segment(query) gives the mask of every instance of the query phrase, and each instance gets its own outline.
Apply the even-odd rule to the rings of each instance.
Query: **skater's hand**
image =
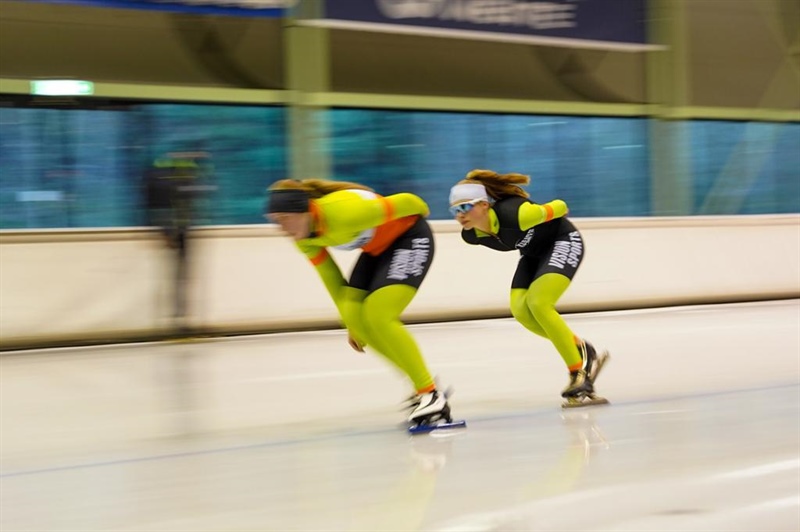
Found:
[[[358,352],[365,353],[364,344],[353,336],[352,333],[348,333],[348,342],[351,348]]]

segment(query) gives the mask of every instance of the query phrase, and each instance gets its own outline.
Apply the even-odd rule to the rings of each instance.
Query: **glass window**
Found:
[[[331,111],[333,138],[331,146],[336,178],[366,183],[385,195],[400,191],[416,192],[430,204],[433,218],[449,218],[447,200],[449,188],[474,168],[529,174],[532,181],[528,189],[535,201],[545,202],[560,197],[568,203],[573,216],[636,216],[650,214],[650,192],[647,143],[647,120],[635,118],[539,116],[337,109]]]
[[[273,182],[288,176],[286,110],[277,106],[259,106],[114,102],[106,107],[49,109],[18,105],[0,106],[0,229],[141,226],[147,222],[144,177],[155,161],[176,153],[203,153],[207,188],[193,216],[195,223],[220,225],[261,223],[266,188]],[[574,217],[651,215],[648,118],[520,115],[361,109],[333,109],[326,112],[331,132],[330,147],[334,178],[365,183],[384,195],[406,190],[421,195],[430,205],[433,219],[449,219],[447,200],[449,188],[475,167],[531,175],[529,190],[534,201],[566,200]],[[688,123],[695,214],[747,214],[800,212],[800,124],[698,120]]]
[[[694,184],[695,213],[712,215],[759,214],[800,212],[800,123],[788,123],[711,121],[693,121],[690,126],[691,136],[691,152]]]
[[[137,181],[131,171],[125,136],[128,116],[123,112],[85,110],[25,109],[0,108],[0,228],[38,228],[136,225]]]
[[[149,130],[154,133],[147,144],[152,159],[174,152],[203,152],[209,154],[213,169],[211,177],[213,188],[199,215],[201,224],[243,224],[264,223],[263,214],[266,189],[273,181],[287,177],[285,118],[285,109],[280,107],[220,106],[172,104],[142,106],[142,119],[150,122]]]
[[[45,109],[0,107],[0,228],[55,228],[140,226],[146,222],[143,176],[155,161],[172,153],[200,152],[207,154],[212,169],[195,222],[202,224],[230,224],[261,223],[266,187],[273,181],[287,176],[284,108],[246,106],[165,104],[121,104],[114,110],[88,109]]]

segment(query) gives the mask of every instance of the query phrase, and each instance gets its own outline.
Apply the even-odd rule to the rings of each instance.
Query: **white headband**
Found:
[[[484,185],[476,183],[460,183],[452,187],[450,192],[449,201],[451,206],[463,203],[478,201],[480,200],[484,201],[491,202]]]

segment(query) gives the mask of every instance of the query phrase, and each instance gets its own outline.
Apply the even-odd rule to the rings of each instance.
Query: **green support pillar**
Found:
[[[305,19],[322,18],[323,0],[299,0],[286,21],[284,36],[286,85],[290,95],[288,117],[290,177],[298,179],[309,178],[329,179],[331,175],[331,159],[329,146],[330,130],[326,108],[312,104],[315,93],[327,93],[330,89],[330,66],[329,40],[328,29],[306,26],[297,23]]]
[[[694,202],[689,122],[679,118],[681,108],[690,105],[688,57],[687,0],[648,0],[648,30],[650,43],[665,46],[664,50],[647,52],[647,82],[648,102],[654,110],[651,116],[650,130],[651,213],[658,216],[691,215],[694,210]]]

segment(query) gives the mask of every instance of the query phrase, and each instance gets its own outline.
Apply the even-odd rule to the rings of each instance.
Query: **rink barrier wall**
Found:
[[[800,297],[800,215],[781,215],[573,219],[585,238],[585,257],[575,281],[558,305],[562,312],[599,311],[677,305],[762,300]],[[151,228],[119,229],[36,231],[3,231],[0,235],[0,351],[34,347],[162,339],[171,335],[171,255]],[[192,257],[191,328],[200,335],[226,335],[339,327],[335,309],[310,264],[273,225],[199,228],[194,233]],[[508,317],[508,288],[519,255],[463,244],[455,221],[433,221],[436,248],[434,262],[420,293],[403,316],[409,322]],[[346,276],[359,253],[333,251]]]

